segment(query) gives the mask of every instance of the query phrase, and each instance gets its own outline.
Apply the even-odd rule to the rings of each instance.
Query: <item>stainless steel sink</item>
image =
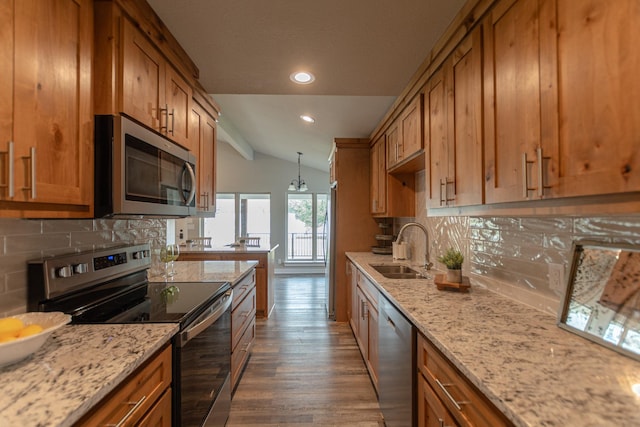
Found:
[[[392,279],[422,279],[424,278],[421,273],[405,265],[395,264],[388,264],[384,265],[372,265],[370,266],[385,277]]]

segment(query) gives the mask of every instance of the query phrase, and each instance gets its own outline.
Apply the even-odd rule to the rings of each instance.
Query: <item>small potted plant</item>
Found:
[[[453,283],[462,283],[462,272],[461,270],[464,259],[464,257],[461,252],[453,248],[449,248],[445,253],[445,254],[438,257],[438,261],[444,264],[447,268],[447,281]]]

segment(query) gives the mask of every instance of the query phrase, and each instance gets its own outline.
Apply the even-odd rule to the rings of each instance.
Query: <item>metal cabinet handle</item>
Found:
[[[14,145],[13,141],[9,141],[8,144],[7,151],[3,152],[0,152],[0,154],[5,154],[7,157],[6,164],[7,162],[7,178],[4,184],[0,184],[0,188],[7,188],[8,192],[8,197],[12,199],[15,195],[14,186]]]
[[[133,406],[118,423],[114,424],[106,424],[106,426],[120,427],[123,426],[132,415],[143,403],[146,399],[146,396],[142,396],[137,402],[126,402],[127,405],[133,405]]]
[[[445,193],[446,191],[446,182],[441,178],[440,177],[439,184],[440,184],[439,187],[440,193],[439,200],[440,206],[444,206],[446,202],[446,194],[444,198],[443,197],[443,186],[445,189]]]
[[[544,173],[544,168],[543,164],[545,160],[549,160],[552,158],[543,156],[543,151],[541,146],[537,148],[538,172],[538,195],[540,198],[544,197],[544,189],[548,189],[552,188],[552,186],[544,184],[544,178],[543,171]]]
[[[445,426],[444,421],[442,418],[438,418],[438,420],[440,427],[451,427],[449,426]]]
[[[163,130],[164,130],[165,135],[168,131],[168,104],[165,104],[165,107],[160,109],[161,114],[160,119],[160,123],[159,130],[162,134]],[[162,122],[163,124],[162,118],[162,114],[164,114],[165,118],[164,122],[165,124],[163,127]]]
[[[387,321],[388,325],[392,328],[395,333],[396,330],[396,326],[394,322],[393,322],[389,316],[387,316]]]
[[[454,405],[458,411],[461,411],[461,408],[459,404],[451,395],[446,388],[446,386],[451,386],[455,384],[443,384],[437,379],[435,380],[437,384],[445,394],[447,397]]]
[[[171,133],[172,137],[174,134],[175,116],[175,110],[176,109],[172,108],[171,113],[168,113],[168,108],[167,111],[167,128],[168,126],[168,115],[172,116],[171,117],[171,130],[168,130],[168,133]]]
[[[522,155],[522,162],[523,184],[523,197],[528,199],[528,192],[537,190],[535,187],[529,187],[528,178],[528,172],[527,174],[528,165],[534,163],[534,161],[529,161],[527,158],[527,154],[525,151]]]
[[[451,202],[455,201],[455,191],[451,192],[453,193],[453,197],[449,197],[449,189],[450,185],[455,187],[455,179],[451,179],[450,181],[449,177],[445,178],[445,193],[446,205],[449,206],[449,202]]]
[[[32,199],[36,199],[36,147],[30,147],[30,156],[23,156],[22,159],[29,161],[30,167],[30,171],[29,175],[30,177],[30,181],[29,186],[22,187],[23,190],[28,191],[30,190]]]

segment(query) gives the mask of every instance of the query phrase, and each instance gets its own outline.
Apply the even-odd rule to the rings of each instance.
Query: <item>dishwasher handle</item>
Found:
[[[207,310],[210,314],[208,315],[202,320],[191,326],[179,335],[177,346],[182,347],[214,323],[230,308],[232,301],[233,290],[229,290]]]

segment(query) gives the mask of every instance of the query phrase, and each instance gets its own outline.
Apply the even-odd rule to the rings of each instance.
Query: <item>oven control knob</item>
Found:
[[[133,252],[133,259],[144,259],[146,256],[145,251],[136,251],[138,252]]]
[[[86,263],[79,263],[81,264],[77,264],[73,265],[73,274],[80,274],[87,273],[88,271],[88,264]]]
[[[62,267],[58,267],[55,271],[56,275],[56,277],[60,278],[64,278],[71,277],[73,273],[71,265],[67,265]]]

